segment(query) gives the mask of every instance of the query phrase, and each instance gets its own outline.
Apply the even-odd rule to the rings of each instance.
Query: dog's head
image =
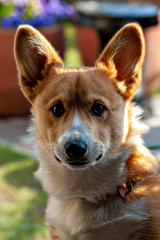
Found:
[[[94,67],[90,68],[65,68],[62,61],[57,53],[43,36],[38,31],[31,27],[26,25],[19,27],[15,39],[15,56],[18,69],[21,89],[26,97],[31,103],[33,107],[37,129],[41,140],[48,150],[53,153],[55,160],[72,169],[82,169],[106,160],[106,156],[110,156],[116,153],[123,143],[126,141],[129,130],[129,113],[128,109],[129,103],[135,94],[141,80],[141,71],[144,55],[144,42],[142,30],[138,24],[128,24],[121,29],[110,41],[97,61]]]

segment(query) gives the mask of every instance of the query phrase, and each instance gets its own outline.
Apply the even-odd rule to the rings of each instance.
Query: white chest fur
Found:
[[[139,201],[131,204],[127,204],[121,199],[117,196],[114,197],[112,196],[103,201],[98,204],[86,202],[86,201],[81,199],[67,200],[61,200],[57,198],[51,198],[50,203],[47,209],[47,215],[51,223],[56,229],[54,233],[64,240],[107,240],[136,240],[142,237],[142,233],[141,233],[145,226],[144,222],[148,218],[146,210],[144,198]]]

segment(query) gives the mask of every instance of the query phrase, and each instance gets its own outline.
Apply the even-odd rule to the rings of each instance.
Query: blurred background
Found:
[[[159,0],[124,0],[120,1],[116,0],[104,1],[82,1],[70,0],[66,1],[54,0],[0,0],[0,240],[49,240],[48,231],[44,223],[44,211],[47,200],[47,196],[43,191],[38,181],[34,178],[33,174],[36,170],[38,166],[27,129],[29,125],[30,105],[23,96],[18,85],[17,73],[13,55],[13,44],[15,32],[18,25],[23,24],[29,24],[40,30],[57,50],[64,61],[66,66],[92,66],[101,51],[115,32],[128,22],[138,22],[143,28],[146,44],[146,52],[143,70],[143,80],[140,88],[134,99],[135,102],[141,105],[144,110],[142,117],[145,123],[150,126],[150,132],[143,137],[146,144],[152,150],[156,157],[160,160],[160,23]]]

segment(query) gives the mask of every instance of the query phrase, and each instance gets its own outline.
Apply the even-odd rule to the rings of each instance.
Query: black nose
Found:
[[[67,143],[66,141],[65,147],[65,151],[67,156],[71,159],[79,159],[83,158],[86,153],[87,149],[87,144],[85,142],[81,141],[68,141]]]

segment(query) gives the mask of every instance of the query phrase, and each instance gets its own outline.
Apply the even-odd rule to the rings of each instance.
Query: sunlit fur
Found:
[[[19,27],[16,34],[14,51],[20,80],[20,86],[24,94],[31,103],[33,107],[34,120],[31,127],[31,131],[34,138],[35,147],[39,164],[39,169],[36,174],[49,196],[49,200],[46,210],[46,221],[50,228],[51,239],[72,240],[144,240],[151,239],[156,240],[160,239],[160,178],[158,172],[159,167],[157,161],[147,148],[143,144],[141,134],[146,132],[147,128],[140,120],[141,109],[130,102],[141,82],[142,65],[145,51],[143,34],[139,24],[128,24],[117,33],[108,44],[96,62],[95,67],[65,68],[62,61],[56,52],[42,35],[32,27],[26,25]],[[87,165],[80,167],[73,167],[69,163],[64,152],[64,141],[73,132],[77,137],[81,134],[88,145],[86,157]],[[132,191],[123,200],[118,193],[118,188],[129,180],[136,183]],[[95,116],[90,112],[93,104],[98,102],[105,106],[105,112],[100,116]],[[55,117],[50,108],[60,102],[64,105],[65,113],[60,117]],[[101,155],[100,161],[95,160]]]

